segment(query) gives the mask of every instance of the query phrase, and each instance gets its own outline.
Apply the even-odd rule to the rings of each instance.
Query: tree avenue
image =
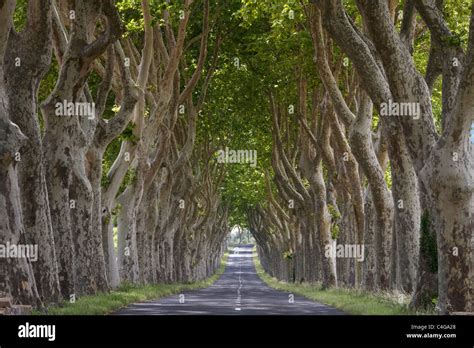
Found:
[[[474,265],[473,245],[474,167],[472,126],[474,121],[474,5],[469,0],[349,0],[172,0],[0,0],[0,245],[10,249],[0,256],[0,296],[38,308],[115,289],[123,284],[154,284],[198,281],[213,275],[227,247],[227,238],[233,227],[249,230],[255,239],[261,264],[267,273],[286,282],[310,282],[325,289],[336,287],[407,295],[412,309],[435,309],[441,314],[473,311]],[[27,246],[37,246],[37,255],[22,257],[12,251],[29,250]]]

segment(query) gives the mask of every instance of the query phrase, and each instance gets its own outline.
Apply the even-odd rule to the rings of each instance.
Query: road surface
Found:
[[[294,294],[294,301],[291,301],[292,294],[270,288],[258,276],[252,258],[252,246],[241,246],[234,249],[229,258],[224,274],[211,286],[205,289],[195,290],[172,296],[166,297],[156,300],[133,304],[114,313],[118,315],[340,315],[344,313],[336,309],[307,299]]]

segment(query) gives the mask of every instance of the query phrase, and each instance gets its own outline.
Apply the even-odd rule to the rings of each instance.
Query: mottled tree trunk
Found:
[[[12,21],[12,16],[15,6],[15,1],[0,1],[0,243],[4,245],[8,243],[17,244],[26,242],[21,205],[20,191],[18,184],[15,159],[25,141],[26,137],[17,126],[11,122],[8,113],[8,98],[4,81],[5,75],[4,56]],[[0,294],[12,298],[15,303],[40,305],[41,303],[32,269],[28,259],[24,258],[0,258]]]
[[[135,283],[139,281],[139,269],[137,249],[136,213],[136,202],[137,198],[133,189],[133,185],[137,185],[136,181],[132,186],[128,186],[126,190],[122,193],[118,200],[121,205],[121,208],[117,219],[118,237],[118,264],[119,274],[122,281]]]
[[[17,167],[25,232],[25,239],[27,243],[37,245],[39,250],[38,261],[32,264],[39,294],[45,302],[58,302],[60,298],[58,272],[47,192],[45,177],[45,171],[42,147],[42,139],[37,112],[37,94],[40,82],[50,65],[51,59],[51,3],[47,0],[35,2],[30,1],[27,26],[21,33],[16,33],[13,29],[10,33],[5,60],[6,77],[5,81],[9,102],[9,115],[12,121],[16,123],[28,138],[21,151]],[[31,50],[35,50],[35,55],[31,55]],[[15,65],[20,58],[20,66]]]

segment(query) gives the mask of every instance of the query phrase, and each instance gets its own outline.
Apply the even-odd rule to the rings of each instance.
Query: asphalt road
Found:
[[[253,263],[251,246],[240,246],[229,256],[228,263],[224,273],[212,286],[204,289],[185,292],[181,294],[150,301],[134,304],[118,311],[115,315],[340,315],[344,313],[334,308],[312,301],[300,296],[273,289],[268,286],[258,277]]]

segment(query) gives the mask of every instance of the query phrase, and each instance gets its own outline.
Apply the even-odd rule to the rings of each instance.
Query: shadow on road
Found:
[[[242,245],[235,248],[229,256],[228,262],[224,273],[213,285],[205,289],[197,290],[142,303],[137,303],[118,311],[115,315],[343,315],[342,311],[307,299],[303,297],[270,288],[258,276],[253,261],[252,245]]]

